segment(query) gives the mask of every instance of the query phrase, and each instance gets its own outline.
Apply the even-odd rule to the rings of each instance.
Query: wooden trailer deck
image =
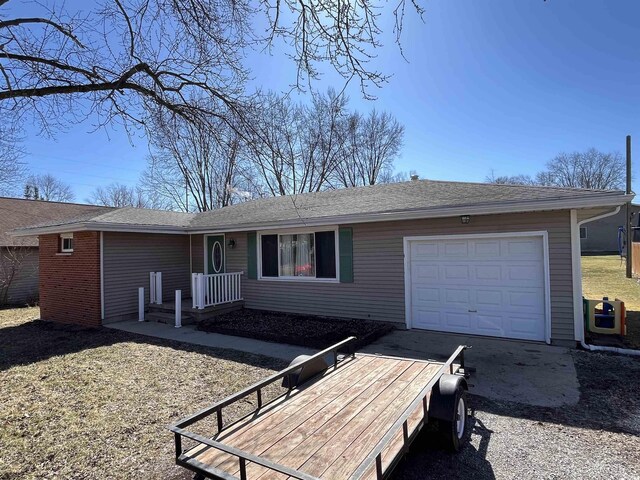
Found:
[[[443,373],[456,372],[459,366],[455,362],[465,347],[460,347],[447,363],[439,363],[361,354],[357,354],[339,361],[320,376],[257,410],[249,416],[223,428],[210,440],[185,432],[179,423],[171,430],[198,442],[197,446],[181,453],[181,449],[177,449],[176,459],[179,464],[212,478],[269,479],[302,478],[306,479],[317,478],[337,479],[386,477],[425,423],[431,387]]]

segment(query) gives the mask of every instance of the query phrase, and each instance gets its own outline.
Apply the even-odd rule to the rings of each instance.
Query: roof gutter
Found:
[[[345,215],[320,217],[316,219],[299,218],[274,222],[230,225],[219,227],[178,227],[163,225],[140,225],[94,222],[81,222],[74,224],[18,229],[8,233],[14,236],[29,236],[53,233],[68,233],[78,231],[105,231],[141,233],[187,234],[236,232],[306,226],[317,226],[343,224],[368,223],[374,222],[452,217],[460,215],[479,215],[500,214],[555,210],[566,210],[595,207],[619,206],[632,200],[634,195],[611,194],[613,195],[598,195],[593,198],[586,197],[558,200],[550,200],[504,203],[500,204],[447,207]]]
[[[69,233],[83,231],[98,231],[113,232],[136,233],[176,234],[184,234],[188,233],[188,227],[172,227],[164,225],[139,225],[95,222],[82,222],[71,224],[21,229],[18,229],[8,232],[11,236],[18,237],[62,233]]]
[[[315,226],[363,223],[430,218],[438,218],[453,217],[461,215],[483,215],[555,210],[566,210],[595,207],[615,207],[631,201],[634,195],[622,195],[618,194],[594,199],[580,199],[571,203],[567,203],[556,201],[519,202],[510,204],[449,207],[434,209],[404,210],[404,211],[334,216],[315,219],[295,219],[271,223],[230,225],[220,228],[202,227],[189,229],[191,234],[206,233],[222,233],[232,231],[249,231],[265,229],[274,229],[301,226]]]

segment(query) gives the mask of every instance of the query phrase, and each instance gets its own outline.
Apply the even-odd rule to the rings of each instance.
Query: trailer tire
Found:
[[[467,431],[467,398],[466,394],[467,388],[466,381],[461,376],[447,374],[442,376],[440,380],[433,389],[431,393],[429,409],[429,422],[437,431],[439,438],[439,445],[452,452],[458,452],[468,436]]]

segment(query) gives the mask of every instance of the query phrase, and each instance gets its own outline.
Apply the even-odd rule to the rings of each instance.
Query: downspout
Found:
[[[627,349],[623,348],[591,345],[586,343],[584,335],[584,316],[582,298],[581,261],[581,251],[579,230],[582,224],[605,218],[617,214],[621,209],[620,205],[613,211],[577,222],[577,210],[571,210],[571,226],[572,248],[573,281],[574,285],[574,314],[575,332],[581,345],[585,350],[609,352],[633,356],[640,356],[640,350]],[[628,244],[627,248],[631,248]],[[580,325],[579,329],[576,325]]]

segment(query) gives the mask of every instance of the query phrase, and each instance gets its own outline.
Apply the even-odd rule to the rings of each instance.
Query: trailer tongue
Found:
[[[298,358],[287,368],[246,389],[170,426],[175,437],[176,463],[197,473],[201,478],[225,479],[290,478],[308,480],[321,478],[338,479],[387,478],[418,434],[429,424],[440,437],[446,448],[456,451],[465,439],[467,383],[465,379],[464,356],[465,346],[459,346],[445,363],[354,353],[340,357],[338,350],[345,350],[355,338],[351,337],[310,357]],[[223,410],[236,402],[254,400],[257,408],[249,414],[231,423],[223,423]],[[194,433],[186,428],[215,415],[218,432],[211,438]],[[263,391],[280,380],[286,391],[268,402],[263,402]],[[331,358],[331,367],[326,361],[327,356]]]

